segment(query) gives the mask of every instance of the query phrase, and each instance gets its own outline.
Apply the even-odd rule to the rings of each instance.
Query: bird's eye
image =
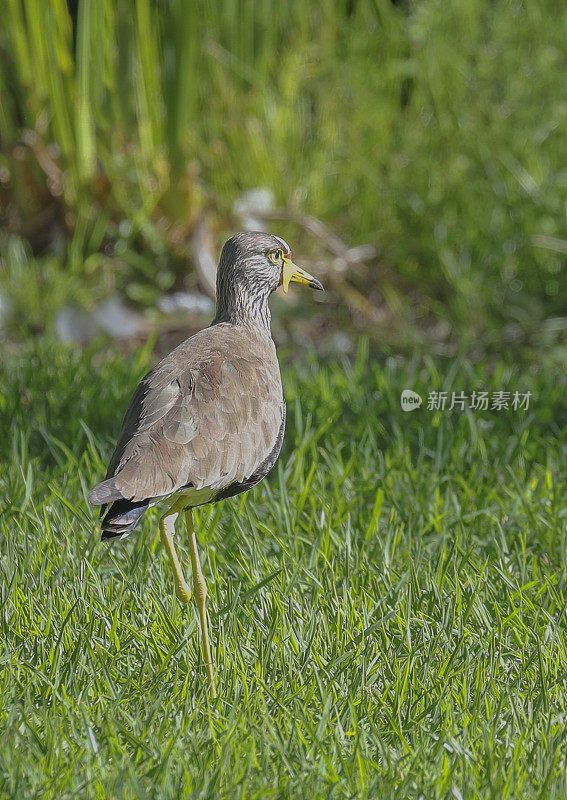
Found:
[[[277,264],[280,262],[283,256],[283,252],[280,248],[276,250],[268,252],[268,256],[272,263]]]

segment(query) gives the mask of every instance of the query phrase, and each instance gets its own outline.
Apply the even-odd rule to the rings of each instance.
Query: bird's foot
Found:
[[[189,603],[191,599],[192,595],[191,591],[188,585],[187,584],[183,585],[177,585],[175,593],[177,598],[184,603]]]

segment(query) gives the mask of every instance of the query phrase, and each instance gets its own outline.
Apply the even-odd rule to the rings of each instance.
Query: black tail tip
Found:
[[[122,499],[113,503],[106,509],[101,509],[101,526],[102,530],[101,539],[102,541],[127,535],[135,528],[142,517],[149,507],[149,501],[145,501],[135,502]]]

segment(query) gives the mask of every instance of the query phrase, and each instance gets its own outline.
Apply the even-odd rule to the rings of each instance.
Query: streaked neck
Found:
[[[245,325],[257,327],[271,335],[270,329],[271,315],[268,302],[269,298],[265,291],[251,292],[249,288],[238,284],[232,284],[228,286],[220,284],[217,288],[217,303],[215,317],[212,324],[220,322],[226,322],[237,325]]]

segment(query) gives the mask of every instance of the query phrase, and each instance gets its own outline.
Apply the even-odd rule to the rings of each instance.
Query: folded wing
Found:
[[[133,397],[125,418],[119,441],[110,463],[106,479],[92,490],[88,500],[99,505],[123,498],[137,502],[168,495],[185,487],[223,489],[250,476],[272,451],[277,439],[283,416],[283,402],[277,361],[267,359],[250,347],[239,349],[233,341],[223,342],[217,335],[215,346],[202,353],[191,339],[171,354],[143,379]]]

